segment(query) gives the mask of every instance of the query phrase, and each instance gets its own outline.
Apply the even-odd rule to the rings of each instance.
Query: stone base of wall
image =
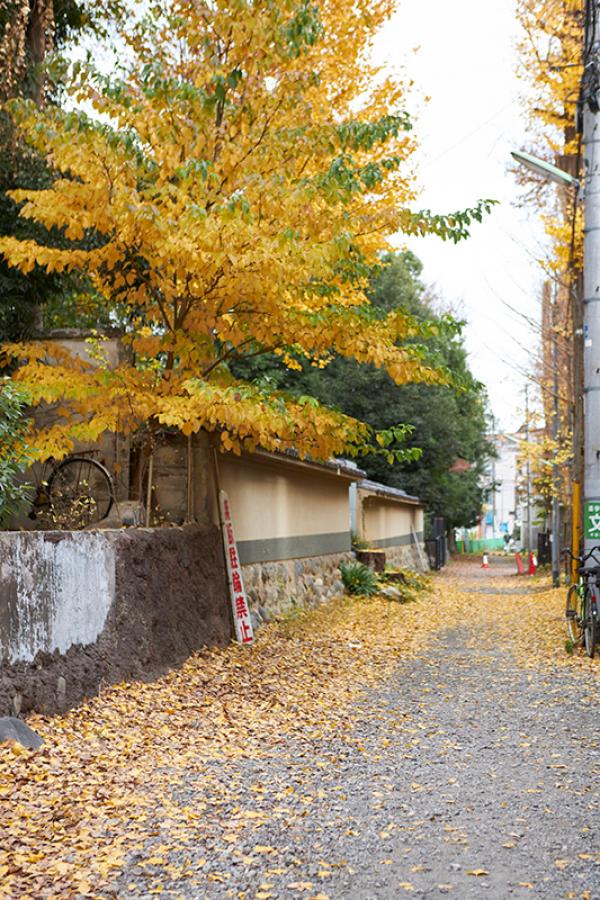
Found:
[[[295,607],[314,606],[343,594],[344,588],[340,575],[339,566],[341,562],[353,561],[354,557],[351,552],[273,562],[247,564],[242,567],[244,581],[251,609],[272,616],[284,614]]]
[[[394,567],[406,568],[419,573],[423,573],[429,571],[429,564],[427,555],[424,545],[421,543],[421,559],[414,543],[397,546],[385,547],[386,565]]]
[[[129,679],[149,679],[180,663],[201,646],[226,644],[230,638],[231,624],[220,532],[214,526],[86,532],[51,532],[7,533],[0,535],[0,715],[18,715],[33,710],[48,714],[60,713],[96,693],[102,686]]]

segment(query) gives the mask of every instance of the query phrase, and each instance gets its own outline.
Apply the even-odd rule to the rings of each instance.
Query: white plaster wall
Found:
[[[75,644],[90,644],[95,642],[104,627],[115,594],[115,558],[112,544],[100,533],[71,533],[68,537],[53,533],[38,532],[12,533],[0,534],[0,658],[13,662],[31,662],[40,650],[50,652],[57,650],[63,653]]]
[[[423,508],[412,503],[403,502],[401,498],[387,497],[369,494],[363,491],[358,487],[358,500],[362,513],[357,517],[361,524],[361,537],[368,541],[374,542],[399,537],[412,538],[411,527],[416,533],[423,532]]]
[[[335,469],[304,468],[284,459],[258,456],[238,456],[227,454],[218,458],[221,486],[227,492],[231,505],[237,541],[243,541],[322,534],[338,534],[349,531],[348,479],[336,474]]]

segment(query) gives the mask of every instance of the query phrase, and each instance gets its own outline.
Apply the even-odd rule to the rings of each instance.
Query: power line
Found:
[[[497,118],[500,114],[513,105],[512,101],[505,104],[500,108],[486,120],[464,135],[453,144],[446,148],[439,154],[428,162],[432,165],[461,145],[470,138],[481,131]],[[500,136],[505,133],[503,131]]]

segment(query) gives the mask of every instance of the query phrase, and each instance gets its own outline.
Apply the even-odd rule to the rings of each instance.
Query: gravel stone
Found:
[[[446,629],[417,659],[401,659],[392,678],[365,692],[348,712],[347,735],[308,734],[301,740],[284,735],[259,758],[225,758],[205,764],[201,780],[192,771],[169,801],[204,812],[186,847],[173,847],[168,862],[175,867],[185,864],[192,875],[177,880],[166,866],[159,874],[165,895],[186,898],[270,897],[274,900],[315,897],[385,900],[402,897],[425,898],[447,895],[464,900],[522,898],[553,900],[564,897],[600,896],[598,844],[600,742],[597,680],[583,669],[522,666],[500,645],[481,647],[475,607],[470,627]],[[117,883],[107,887],[105,897],[148,897],[151,885],[132,860]],[[148,854],[154,842],[163,841],[160,809],[148,824]],[[215,801],[205,806],[207,784],[211,784]],[[240,826],[240,808],[247,817]]]

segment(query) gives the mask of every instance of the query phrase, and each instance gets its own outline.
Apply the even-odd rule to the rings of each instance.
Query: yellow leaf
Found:
[[[9,748],[11,753],[15,756],[20,757],[27,757],[31,755],[31,751],[30,751],[17,741],[8,741],[3,743]]]

